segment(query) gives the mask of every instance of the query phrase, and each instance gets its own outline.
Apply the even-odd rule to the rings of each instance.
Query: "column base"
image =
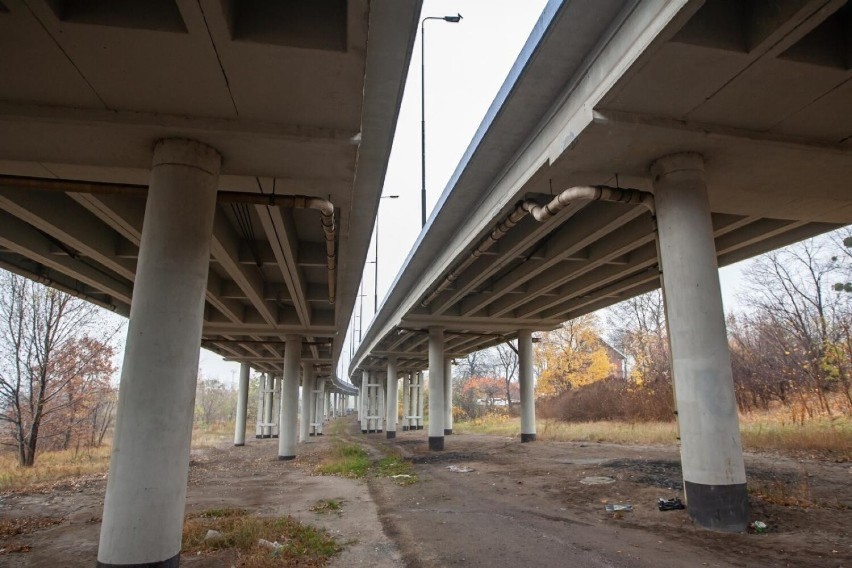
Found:
[[[310,433],[308,434],[310,438],[311,437],[315,436],[315,433]]]
[[[424,428],[424,426],[422,425],[418,425],[416,429],[419,430],[423,430]]]
[[[97,561],[97,568],[179,568],[180,553],[179,553],[171,558],[162,561],[141,563],[125,564],[114,564]]]
[[[521,442],[524,443],[536,441],[536,434],[534,433],[528,434],[530,433],[522,433],[521,436]]]
[[[279,454],[278,459],[280,461],[287,461],[295,459],[296,456],[295,455],[287,456],[280,456]]]
[[[444,435],[452,435],[453,433],[453,429],[444,429]]]
[[[684,480],[684,487],[687,503],[687,510],[693,521],[701,527],[716,531],[727,532],[744,532],[748,523],[748,496],[746,483],[725,485],[711,485],[696,483]]]
[[[367,434],[369,430],[363,429],[361,431],[362,434]]]
[[[272,435],[273,440],[274,439],[276,439],[280,436],[278,435]]]
[[[236,447],[240,447],[245,446],[245,443],[234,443],[235,448]]]
[[[408,431],[409,429],[409,427],[407,426],[403,426],[402,429],[404,431]]]
[[[324,435],[321,431],[320,433],[315,434],[318,436],[322,436]]]
[[[444,436],[428,436],[428,444],[429,450],[436,451],[440,451],[444,450]]]
[[[387,431],[386,434],[386,438],[388,439],[392,439],[396,438],[396,431]]]
[[[263,435],[262,437],[263,439],[267,439],[271,438],[271,435]]]
[[[261,439],[262,437],[262,435],[256,434],[255,437],[257,439]]]

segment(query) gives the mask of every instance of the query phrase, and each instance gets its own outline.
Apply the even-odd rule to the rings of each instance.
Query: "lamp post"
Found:
[[[452,23],[459,23],[462,18],[461,13],[455,16],[433,17],[425,17],[421,22],[421,179],[422,183],[421,194],[421,227],[425,227],[426,219],[426,149],[425,142],[426,138],[425,121],[425,22],[428,20],[440,20]]]
[[[378,275],[378,262],[379,240],[379,211],[377,208],[376,223],[376,240],[375,244],[374,267],[374,317],[377,312],[377,297]],[[397,199],[399,195],[389,195],[387,196],[381,196],[380,199]]]

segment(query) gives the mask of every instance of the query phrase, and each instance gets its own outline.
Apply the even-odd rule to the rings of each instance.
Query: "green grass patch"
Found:
[[[389,456],[380,460],[376,465],[376,471],[379,476],[391,478],[401,485],[410,485],[417,482],[417,477],[414,471],[412,462],[396,456]]]
[[[364,449],[355,444],[337,441],[328,456],[316,467],[315,472],[322,475],[334,475],[352,478],[361,478],[365,477],[370,467],[371,463],[367,453]]]
[[[224,550],[237,550],[240,554],[240,566],[263,568],[277,566],[317,567],[326,565],[342,548],[326,531],[300,523],[290,517],[258,517],[240,509],[216,509],[193,515],[188,515],[184,524],[182,548],[184,554],[196,554]],[[209,530],[218,531],[223,535],[219,538],[205,539]],[[261,539],[278,545],[273,547],[261,544]]]

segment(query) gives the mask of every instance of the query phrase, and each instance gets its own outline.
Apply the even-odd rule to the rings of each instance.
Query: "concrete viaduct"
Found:
[[[319,434],[330,396],[360,395],[362,428],[396,432],[396,380],[405,377],[406,427],[422,428],[422,370],[430,370],[429,446],[438,451],[452,430],[446,368],[450,358],[517,336],[521,345],[524,441],[534,440],[531,333],[662,284],[667,302],[689,511],[701,526],[740,531],[745,521],[746,490],[716,267],[852,222],[850,141],[852,137],[850,6],[843,0],[551,0],[356,353],[349,373],[356,387],[334,376],[365,260],[420,12],[419,0],[347,0],[271,2],[263,0],[0,0],[0,266],[130,317],[98,557],[98,566],[178,566],[199,345],[242,363],[236,444],[244,443],[249,369],[265,373],[258,436],[278,436],[278,458],[295,457],[299,435]],[[299,384],[311,397],[300,429],[296,423]]]
[[[699,526],[738,532],[746,528],[748,496],[717,268],[852,222],[852,5],[843,1],[659,1],[577,0],[549,3],[461,161],[366,334],[349,369],[352,383],[362,385],[362,431],[385,430],[391,439],[397,429],[396,402],[398,379],[403,377],[403,430],[423,423],[417,393],[428,368],[429,415],[428,447],[441,451],[453,429],[449,360],[510,339],[518,339],[522,443],[536,439],[531,333],[662,286],[669,329],[684,482],[689,514]]]

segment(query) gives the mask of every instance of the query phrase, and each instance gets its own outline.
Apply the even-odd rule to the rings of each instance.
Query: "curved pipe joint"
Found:
[[[439,294],[453,283],[473,262],[489,249],[527,215],[532,215],[537,222],[545,222],[572,203],[579,200],[596,201],[605,201],[644,206],[654,213],[654,199],[652,194],[634,189],[624,189],[605,186],[574,186],[563,191],[544,206],[533,200],[523,201],[484,239],[478,245],[471,254],[446,277],[420,304],[426,308]]]
[[[322,228],[325,235],[325,240],[328,275],[328,287],[329,303],[334,304],[336,293],[336,250],[334,204],[327,200],[311,196],[295,195],[271,195],[237,192],[225,192],[219,191],[218,196],[219,203],[246,203],[306,209],[314,209],[320,211]]]

